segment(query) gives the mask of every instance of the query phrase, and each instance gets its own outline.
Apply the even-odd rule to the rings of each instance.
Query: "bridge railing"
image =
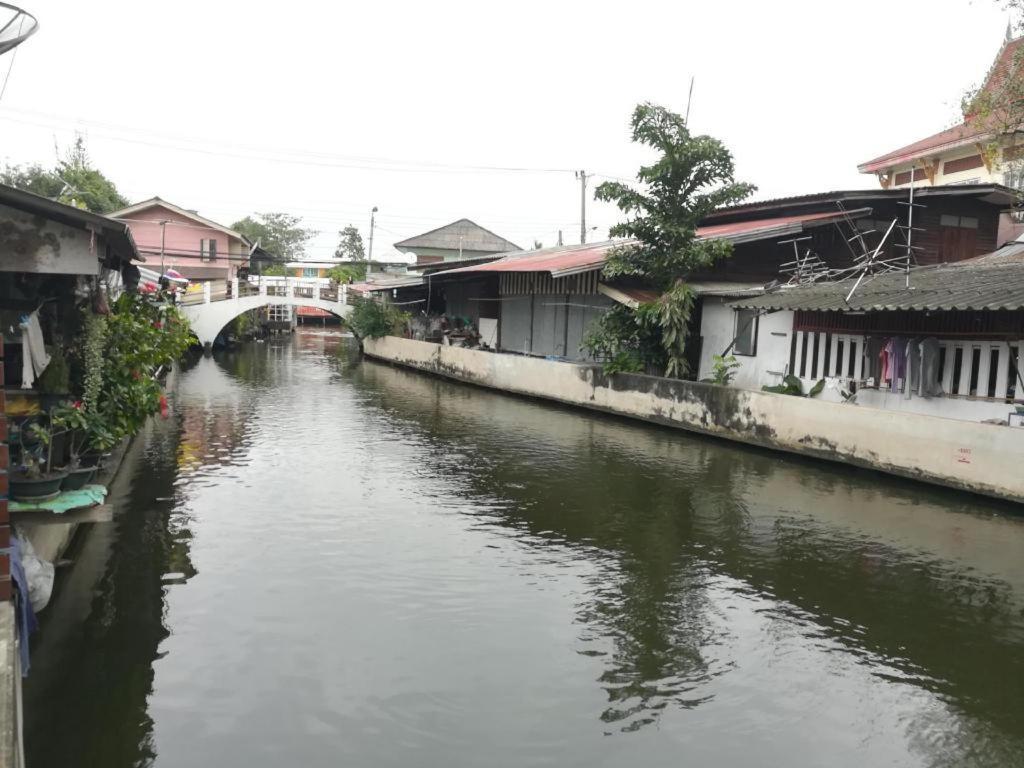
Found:
[[[243,280],[237,278],[223,281],[212,281],[190,284],[184,293],[179,296],[178,304],[185,306],[196,305],[255,296],[276,296],[346,304],[351,304],[354,293],[349,291],[347,284],[339,284],[327,278],[299,278],[276,276],[263,276],[255,275]]]

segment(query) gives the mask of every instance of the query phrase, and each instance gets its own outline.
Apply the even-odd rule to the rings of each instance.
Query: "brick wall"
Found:
[[[6,400],[2,385],[4,379],[3,360],[3,340],[0,336],[0,549],[7,548],[10,544],[10,533],[8,503],[8,480],[9,454],[7,438]],[[10,568],[9,555],[0,555],[0,601],[7,601],[11,599],[12,592],[10,576]]]

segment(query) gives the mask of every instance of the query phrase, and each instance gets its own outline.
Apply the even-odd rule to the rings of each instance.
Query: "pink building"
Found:
[[[239,267],[248,266],[251,244],[242,234],[200,216],[194,211],[186,210],[155,197],[109,214],[111,218],[124,222],[130,228],[139,252],[146,257],[147,265],[154,269],[160,269],[162,244],[164,267],[175,269],[188,279],[196,281],[226,280],[236,276]]]

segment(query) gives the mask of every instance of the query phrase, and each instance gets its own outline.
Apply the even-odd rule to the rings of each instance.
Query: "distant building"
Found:
[[[882,187],[888,189],[909,187],[912,181],[915,186],[992,183],[1001,184],[1024,191],[1024,139],[1018,130],[996,135],[995,120],[969,114],[957,125],[889,152],[858,165],[859,172],[876,175]],[[1010,39],[1009,31],[980,89],[982,93],[989,93],[999,103],[999,93],[1003,93],[1009,78],[1024,77],[1018,70],[1024,51],[1024,38]],[[999,232],[999,243],[1014,239],[1024,231],[1018,214],[1005,214]]]
[[[191,281],[229,280],[236,276],[239,268],[247,266],[252,246],[245,236],[229,228],[198,215],[195,211],[187,210],[156,197],[109,214],[109,216],[128,225],[140,252],[146,256],[148,262],[159,269],[162,247],[164,266],[173,268]]]
[[[417,266],[421,265],[492,256],[504,253],[521,250],[519,246],[467,219],[462,219],[394,244],[395,248],[400,252],[415,255]]]

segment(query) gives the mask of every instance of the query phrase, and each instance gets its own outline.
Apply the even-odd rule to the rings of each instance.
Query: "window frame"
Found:
[[[741,356],[752,357],[756,357],[758,336],[759,320],[760,313],[755,309],[741,309],[739,308],[734,310],[734,321],[732,354]],[[747,314],[751,315],[751,326],[749,336],[749,351],[741,351],[740,346],[740,338],[742,318]]]

